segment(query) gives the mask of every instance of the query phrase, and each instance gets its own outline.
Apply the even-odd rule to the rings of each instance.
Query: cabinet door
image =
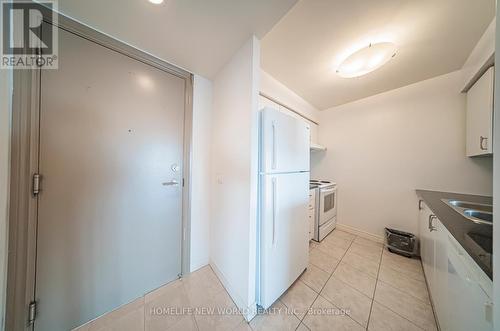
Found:
[[[309,212],[308,218],[309,230],[309,237],[311,241],[314,237],[315,216],[316,202],[316,189],[313,189],[309,191],[309,206],[308,204]]]
[[[449,312],[448,329],[455,331],[468,331],[472,330],[485,331],[493,330],[492,319],[492,305],[490,297],[486,294],[480,286],[469,264],[464,257],[465,252],[454,239],[449,237],[448,240],[448,268],[447,299]]]
[[[483,75],[470,89],[467,93],[466,128],[467,144],[466,142],[467,156],[475,156],[488,154],[492,154],[492,132],[493,110],[494,80],[494,68],[490,67]]]
[[[314,237],[314,226],[315,210],[313,209],[309,209],[308,221],[309,229],[309,238],[311,241]]]
[[[447,292],[448,267],[447,248],[447,230],[427,206],[423,203],[421,203],[420,217],[419,222],[421,258],[428,287],[430,296],[435,308],[438,322],[441,330],[448,330]]]
[[[449,316],[447,308],[448,306],[447,297],[448,281],[448,257],[447,250],[448,232],[442,223],[436,218],[431,221],[433,229],[431,233],[434,243],[434,257],[433,280],[432,297],[440,329],[444,331],[449,329],[448,324]]]
[[[421,202],[420,205],[419,231],[420,237],[420,250],[421,258],[427,282],[430,288],[432,281],[432,270],[434,263],[433,259],[434,246],[429,229],[429,218],[431,217],[432,213],[425,203]]]

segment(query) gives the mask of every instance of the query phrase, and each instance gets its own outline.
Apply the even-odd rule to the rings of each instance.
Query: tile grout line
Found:
[[[421,261],[420,262],[420,267],[424,276],[424,278],[422,279],[417,279],[417,277],[413,277],[412,274],[414,275],[418,274],[412,271],[408,272],[410,273],[401,272],[401,270],[397,268],[393,265],[389,265],[397,262],[391,262],[387,265],[385,267],[390,269],[401,274],[404,277],[408,278],[412,280],[426,283],[425,275],[424,275],[423,271],[423,267]],[[389,254],[393,254],[395,253],[391,253]]]
[[[417,297],[403,289],[397,287],[383,280],[379,279],[376,280],[379,281],[392,288],[404,294],[409,296],[419,302],[432,308],[432,304],[423,300],[422,299]]]
[[[330,280],[332,278],[335,271],[338,267],[349,250],[354,242],[354,241],[358,236],[355,235],[352,239],[348,247],[342,257],[337,264],[327,280],[321,289],[315,301],[317,300],[317,298],[321,296],[321,297],[335,307],[339,309],[341,309],[339,307],[328,299],[321,295],[321,293],[325,287],[326,285]],[[366,329],[363,325],[353,318],[350,315],[346,314],[347,317],[357,324]],[[358,292],[366,296],[366,295],[353,288],[348,284],[340,280],[338,280],[345,284],[349,287]]]
[[[432,301],[432,299],[429,286],[427,282],[427,277],[425,274],[425,272],[423,266],[423,262],[420,258],[420,263],[424,277],[425,282],[425,286],[426,286],[429,298],[430,304],[431,302],[431,307],[434,319],[435,324],[437,329],[439,330],[438,321],[435,309],[434,308],[434,304]]]
[[[338,308],[335,304],[328,299],[321,295],[321,293],[324,289],[326,285],[331,279],[339,266],[347,254],[349,250],[355,242],[355,239],[360,236],[354,235],[351,239],[339,238],[344,240],[349,241],[349,244],[340,258],[339,260],[334,256],[327,253],[321,250],[320,251],[331,257],[336,259],[338,261],[331,272],[326,271],[312,263],[310,264],[323,272],[327,272],[329,275],[327,279],[321,288],[318,292],[299,278],[298,280],[304,285],[315,293],[315,297],[307,310],[311,308],[318,299],[320,297],[335,307]],[[365,329],[367,329],[369,324],[369,320],[371,316],[371,311],[373,304],[377,281],[378,281],[378,275],[380,270],[383,251],[383,248],[382,250],[377,271],[377,276],[373,277],[371,274],[366,274],[376,279],[373,298],[368,297],[367,295],[354,288],[348,284],[341,281],[343,283],[347,286],[358,292],[371,300],[370,312],[368,318],[367,325],[366,327],[353,318],[349,315],[347,315],[348,318]],[[297,315],[293,314],[293,316],[299,320],[299,322],[295,330],[302,326],[309,330],[311,329],[303,322],[308,315],[307,311],[303,317],[299,319]],[[319,243],[309,250],[309,255],[312,250],[318,249]],[[285,307],[290,308],[280,299],[279,300]],[[361,272],[366,273],[354,267],[353,268]],[[250,324],[250,329],[254,331],[254,329]],[[365,245],[361,245],[367,248],[370,248]],[[350,266],[352,265],[346,263]]]
[[[419,329],[423,331],[425,330],[420,326],[416,324],[412,321],[396,312],[390,308],[388,307],[384,304],[377,301],[376,300],[377,304],[378,304],[382,306],[386,309],[390,311],[399,317],[405,320]]]
[[[418,274],[418,272],[411,271],[407,272],[402,272],[401,269],[396,268],[396,266],[390,264],[396,262],[388,262],[390,263],[384,267],[388,268],[397,273],[402,277],[406,278],[412,281],[420,282],[425,284],[426,283],[425,278],[423,275],[423,268],[420,262],[419,264],[423,279],[417,279],[417,277],[412,277],[412,275],[410,275],[410,273],[414,275]],[[394,253],[389,253],[392,254]]]
[[[434,310],[430,298],[429,289],[428,289],[426,281],[422,281],[414,279],[403,273],[399,272],[399,271],[389,267],[388,268],[399,273],[401,278],[403,278],[407,279],[411,281],[421,282],[425,286],[427,294],[429,301],[427,302],[424,300],[415,296],[404,289],[397,287],[386,281],[377,278],[377,281],[379,281],[396,290],[402,292],[407,295],[422,303],[423,304],[430,306],[434,313]],[[423,267],[421,266],[422,268],[422,273],[423,271]],[[390,253],[393,254],[395,253]],[[421,260],[420,263],[421,264]]]
[[[363,296],[371,300],[373,300],[372,298],[368,297],[368,296],[357,289],[346,283],[342,280],[338,279],[337,281],[343,284],[347,287],[357,292]],[[366,329],[366,327],[352,317],[350,316],[352,315],[347,314],[347,316],[362,327]],[[335,304],[329,299],[323,296],[321,297],[324,298],[324,299],[336,307],[338,306]]]
[[[348,248],[346,250],[340,259],[338,259],[338,262],[330,274],[328,278],[319,291],[320,292],[317,292],[309,286],[303,282],[306,286],[307,286],[317,294],[316,297],[311,304],[308,309],[310,309],[314,304],[320,296],[321,293],[326,285],[333,275],[333,274],[349,249],[354,241],[356,237],[356,235],[351,241]],[[299,324],[296,329],[297,330],[303,322],[307,315],[307,312],[300,320]],[[304,324],[305,327],[310,330],[308,326]],[[316,266],[319,269],[324,271],[324,270]],[[312,248],[316,250],[317,247]]]
[[[339,279],[340,282],[344,284],[348,287],[368,298],[371,300],[370,310],[368,318],[366,327],[353,318],[349,315],[346,315],[350,318],[355,322],[366,330],[368,330],[369,323],[371,314],[371,311],[374,299],[376,286],[378,277],[378,269],[377,272],[377,276],[375,277],[353,266],[346,262],[343,263],[345,263],[349,266],[366,275],[375,278],[375,287],[373,293],[373,298],[368,297],[367,295],[355,288],[350,285]],[[348,251],[354,243],[356,238],[360,237],[359,236],[355,236],[351,243],[351,244],[339,263],[340,266],[340,264],[347,253]],[[380,258],[379,265],[379,270],[380,268],[382,255]],[[325,298],[327,301],[333,304],[331,301]],[[369,260],[367,259],[363,257],[364,260]],[[382,254],[383,252],[383,248],[381,253]],[[356,255],[358,254],[352,253]],[[333,277],[333,272],[332,275]]]
[[[373,301],[373,302],[377,302],[377,303],[393,313],[399,317],[405,320],[419,329],[424,330],[421,326],[418,325],[414,322],[407,318],[403,316],[399,313],[388,307],[384,304],[380,302],[375,300],[375,295]],[[383,283],[402,292],[407,293],[392,286],[384,281],[380,280]],[[377,285],[379,280],[377,276]],[[380,265],[381,267],[382,265],[382,259]],[[433,313],[434,315],[434,311],[432,307]],[[390,253],[393,254],[395,253]],[[383,254],[382,257],[383,259]],[[371,311],[370,314],[371,316]]]
[[[375,278],[375,284],[372,298],[370,298],[367,295],[346,283],[340,280],[343,283],[347,286],[371,299],[367,323],[366,327],[350,316],[351,315],[346,314],[349,319],[353,321],[367,331],[371,323],[371,318],[375,302],[403,320],[406,321],[420,330],[423,330],[422,327],[405,317],[394,311],[380,302],[375,300],[375,295],[379,282],[389,286],[394,289],[410,296],[419,302],[428,306],[430,303],[425,302],[409,293],[390,284],[380,279],[380,277],[384,259],[385,247],[383,245],[379,258],[377,272],[375,277],[360,270],[348,263],[346,264],[371,277]],[[310,331],[310,328],[303,322],[309,314],[307,312],[317,302],[320,297],[330,304],[334,307],[339,308],[333,302],[321,295],[329,281],[330,281],[341,263],[345,263],[344,259],[351,248],[355,243],[356,238],[360,236],[355,236],[351,239],[340,238],[349,241],[349,244],[339,259],[325,251],[319,249],[320,242],[311,249],[310,249],[309,253],[317,249],[338,261],[331,272],[327,272],[328,276],[325,282],[320,288],[318,292],[299,278],[298,279],[301,283],[314,292],[314,299],[310,305],[306,308],[306,312],[303,317],[301,318],[294,314],[291,315],[299,321],[295,329],[296,331],[301,327]],[[411,275],[401,274],[406,278],[421,282],[421,281],[410,276]],[[327,271],[311,263],[311,265],[323,272]],[[280,299],[278,300],[286,307],[290,308]],[[392,270],[399,271],[392,268],[390,265],[386,266]],[[251,325],[249,330],[255,330]],[[371,248],[366,245],[361,245],[367,248]],[[356,255],[364,258],[364,257],[357,254]],[[425,280],[423,284],[427,285]],[[431,304],[433,314],[434,310]],[[422,269],[421,262],[420,262],[420,266]]]
[[[356,236],[351,240],[351,242],[346,250],[339,261],[336,265],[328,278],[324,284],[319,292],[319,294],[321,293],[326,285],[333,275],[336,270],[344,258],[348,251],[352,245]]]
[[[373,297],[371,301],[370,312],[369,310],[368,320],[366,328],[367,331],[368,329],[371,321],[372,309],[373,311],[373,306],[375,299],[375,295],[378,283],[380,270],[382,263],[383,254],[384,250],[384,245],[380,254],[380,259],[378,268],[377,273],[374,291],[373,292]]]
[[[300,280],[300,276],[299,279],[296,280],[299,281],[315,293],[316,295],[310,306],[306,309],[308,310],[310,309],[318,297],[319,295],[319,293],[318,293],[307,284]],[[293,314],[299,321],[299,323],[296,329],[295,330],[298,328],[307,314],[307,313],[301,318],[300,319],[297,315]],[[281,297],[277,299],[283,304],[283,305],[289,309],[292,309],[292,307],[289,307],[285,302],[281,300]],[[284,295],[283,293],[282,297]],[[285,293],[286,295],[286,292]]]
[[[363,270],[362,270],[356,266],[353,265],[347,262],[342,262],[346,264],[357,271],[363,274],[372,278],[377,278],[377,275],[374,276],[374,275],[367,272]]]

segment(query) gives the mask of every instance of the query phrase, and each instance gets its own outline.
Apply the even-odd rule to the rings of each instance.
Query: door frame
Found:
[[[33,330],[33,326],[27,325],[29,306],[35,299],[37,208],[37,200],[32,193],[32,176],[38,172],[39,158],[38,151],[39,145],[40,69],[14,70],[13,83],[11,150],[11,165],[9,219],[9,243],[7,281],[6,330]],[[190,272],[191,196],[192,125],[193,117],[193,75],[150,54],[133,47],[59,13],[54,14],[58,16],[55,22],[44,20],[46,22],[116,52],[185,80],[185,91],[183,157],[182,227],[181,240],[181,276]]]

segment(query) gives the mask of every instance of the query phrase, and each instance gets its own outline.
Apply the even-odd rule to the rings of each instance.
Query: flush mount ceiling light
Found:
[[[372,44],[353,53],[344,60],[342,62],[336,71],[339,76],[346,78],[358,77],[369,73],[381,67],[397,54],[396,44],[389,42],[381,42]]]
[[[156,4],[158,5],[163,3],[165,1],[163,0],[147,0],[151,3]]]

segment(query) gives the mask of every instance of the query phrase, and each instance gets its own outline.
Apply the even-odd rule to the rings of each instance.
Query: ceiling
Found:
[[[145,0],[59,0],[59,11],[88,25],[189,71],[211,79],[249,37],[254,34],[261,39],[298,0],[166,0],[162,5],[154,5]]]
[[[263,69],[315,106],[321,110],[397,88],[460,69],[475,45],[494,17],[495,9],[495,0],[312,0],[300,0],[262,40],[262,65]],[[378,41],[391,41],[397,44],[398,50],[397,56],[381,68],[367,75],[356,78],[341,78],[334,72],[341,61],[351,52]]]

